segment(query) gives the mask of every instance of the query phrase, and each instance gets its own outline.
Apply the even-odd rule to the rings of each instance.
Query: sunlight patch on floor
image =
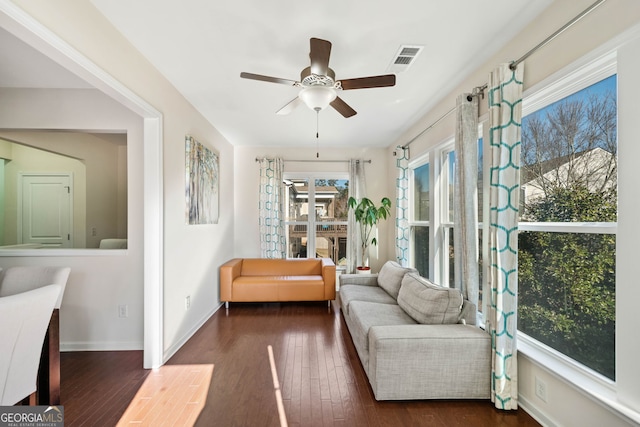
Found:
[[[165,365],[157,369],[152,370],[116,426],[159,426],[168,425],[193,426],[205,404],[214,368],[214,364],[204,365]]]
[[[274,389],[278,411],[280,423],[281,427],[287,427],[288,425],[286,415],[284,408],[280,386],[277,372],[275,364],[275,360],[272,347],[270,344],[267,348],[271,371],[274,385]]]

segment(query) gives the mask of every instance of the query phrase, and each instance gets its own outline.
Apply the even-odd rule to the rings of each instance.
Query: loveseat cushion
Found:
[[[353,301],[362,301],[379,303],[397,305],[396,300],[389,295],[389,294],[379,287],[356,285],[345,285],[340,287],[339,296],[342,310],[349,314],[350,312],[350,303]]]
[[[403,267],[395,261],[387,261],[382,267],[378,275],[378,285],[382,288],[395,299],[397,299],[404,275],[410,272],[417,273],[416,269],[407,267]]]
[[[409,273],[404,276],[397,301],[400,307],[412,318],[417,322],[423,324],[453,324],[458,323],[460,316],[463,300],[462,294],[458,289],[443,287],[433,284],[428,280],[414,273]]]
[[[315,275],[322,275],[322,259],[316,258],[276,259],[256,258],[245,258],[242,262],[242,267],[241,276],[276,276],[281,275],[292,276]]]

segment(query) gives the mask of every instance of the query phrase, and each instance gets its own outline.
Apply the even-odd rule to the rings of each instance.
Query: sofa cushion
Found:
[[[361,301],[353,301],[350,305],[349,309],[351,314],[348,316],[351,320],[352,326],[350,329],[353,341],[365,370],[368,369],[369,351],[369,331],[372,326],[403,325],[414,325],[417,323],[409,316],[396,304],[389,304]]]
[[[457,289],[442,287],[434,284],[415,273],[409,273],[404,276],[398,298],[398,303],[401,308],[418,323],[425,324],[453,324],[458,323],[463,302],[463,298],[460,291]]]
[[[382,267],[378,275],[378,285],[382,288],[395,299],[397,299],[403,278],[405,274],[410,272],[417,273],[417,269],[403,267],[395,261],[387,261]]]
[[[241,276],[273,276],[284,275],[289,276],[318,275],[322,275],[322,259],[316,258],[275,259],[259,258],[245,258],[242,262],[242,267]]]
[[[342,310],[349,314],[350,310],[350,303],[353,301],[362,301],[396,305],[396,300],[393,298],[382,289],[378,287],[357,285],[345,285],[340,287],[339,296]]]

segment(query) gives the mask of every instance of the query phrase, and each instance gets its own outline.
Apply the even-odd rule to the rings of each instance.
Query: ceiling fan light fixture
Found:
[[[332,87],[318,85],[310,86],[303,88],[298,96],[309,108],[316,111],[320,111],[326,108],[337,96],[335,89]]]

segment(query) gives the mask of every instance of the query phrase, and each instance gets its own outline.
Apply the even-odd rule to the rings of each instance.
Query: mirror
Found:
[[[126,249],[127,243],[127,133],[92,133],[76,131],[6,131],[0,130],[0,235],[0,248],[10,249],[27,248],[85,248]]]

